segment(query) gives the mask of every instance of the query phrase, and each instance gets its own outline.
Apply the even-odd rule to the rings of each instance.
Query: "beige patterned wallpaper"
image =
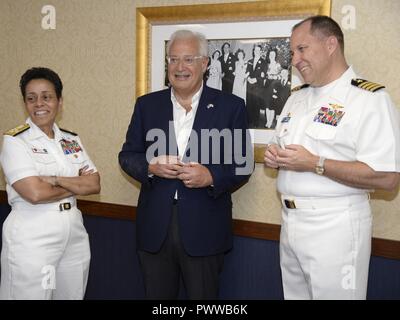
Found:
[[[25,117],[18,86],[19,77],[30,66],[47,66],[56,70],[61,76],[64,83],[64,111],[59,122],[60,126],[78,132],[101,173],[102,181],[102,194],[88,198],[97,201],[122,204],[136,205],[139,185],[124,175],[119,168],[117,156],[123,142],[134,104],[135,80],[135,7],[215,3],[228,1],[163,0],[51,0],[1,0],[0,5],[0,93],[2,98],[0,104],[0,131],[4,131],[22,123]],[[397,22],[396,16],[400,10],[400,0],[332,0],[332,15],[338,22],[352,25],[353,20],[348,20],[349,13],[355,12],[355,29],[344,29],[348,61],[367,79],[385,84],[397,106],[400,106],[400,82],[397,78],[400,71],[397,59],[400,55],[400,26]],[[280,223],[280,205],[275,189],[275,173],[258,164],[250,182],[234,194],[234,218],[270,223]],[[400,240],[400,195],[381,193],[372,202],[375,216],[374,237]],[[56,10],[56,30],[42,30],[42,7],[51,3]],[[4,180],[0,172],[0,189],[5,190]]]

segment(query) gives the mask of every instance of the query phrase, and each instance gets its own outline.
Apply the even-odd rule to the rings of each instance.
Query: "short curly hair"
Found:
[[[42,67],[34,67],[27,70],[21,77],[19,84],[24,101],[26,97],[26,87],[28,83],[32,80],[37,79],[43,79],[47,80],[53,84],[56,94],[58,100],[62,97],[62,93],[63,85],[61,80],[57,73],[52,70],[48,68]]]

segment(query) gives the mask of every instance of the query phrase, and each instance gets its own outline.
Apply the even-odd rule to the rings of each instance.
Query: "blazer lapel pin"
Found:
[[[207,109],[213,108],[214,106],[214,105],[210,103],[210,104],[207,105]]]

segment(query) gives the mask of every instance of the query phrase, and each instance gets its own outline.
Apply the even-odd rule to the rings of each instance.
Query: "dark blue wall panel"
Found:
[[[84,216],[85,225],[90,237],[92,259],[88,285],[85,299],[144,299],[143,283],[136,254],[135,237],[135,223],[131,221],[105,218],[92,216]],[[220,298],[225,299],[255,300],[262,299],[282,299],[283,297],[279,264],[279,252],[278,242],[241,237],[234,237],[234,248],[227,254],[221,279]],[[377,257],[371,257],[368,292],[368,299],[400,299],[400,260],[393,260]],[[5,205],[0,205],[0,224],[2,224],[9,211],[9,207]],[[185,296],[183,291],[181,297]]]
[[[370,264],[369,275],[368,290],[367,299],[393,299],[400,300],[400,260],[395,260],[372,256]]]
[[[226,255],[223,272],[221,276],[220,299],[283,299],[279,261],[279,249],[278,242],[272,241],[267,241],[250,238],[240,237],[234,237],[234,248]]]
[[[136,233],[135,224],[133,221],[104,218],[100,217],[84,216],[85,226],[89,235],[91,250],[91,267],[89,275],[86,299],[142,299],[144,295],[143,285],[136,253]]]

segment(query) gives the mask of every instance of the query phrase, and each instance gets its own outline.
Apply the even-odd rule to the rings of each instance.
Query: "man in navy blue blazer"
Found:
[[[203,84],[203,78],[208,62],[208,46],[206,38],[201,34],[186,30],[179,30],[172,34],[167,46],[168,78],[172,88],[148,94],[138,98],[124,144],[119,155],[120,166],[127,174],[141,183],[137,212],[137,249],[145,286],[146,297],[150,299],[177,299],[181,277],[189,299],[214,299],[218,297],[219,276],[223,263],[224,255],[232,246],[232,207],[231,192],[247,181],[254,168],[253,153],[249,136],[244,100],[231,94],[210,88]]]

